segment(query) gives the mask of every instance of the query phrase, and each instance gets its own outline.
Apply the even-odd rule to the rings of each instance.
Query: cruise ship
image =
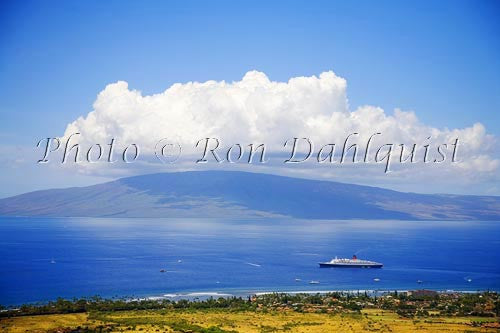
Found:
[[[353,255],[352,259],[342,258],[338,258],[336,257],[330,261],[326,262],[320,262],[319,265],[321,267],[331,267],[354,268],[380,268],[384,265],[381,263],[366,260],[358,259],[356,255]]]

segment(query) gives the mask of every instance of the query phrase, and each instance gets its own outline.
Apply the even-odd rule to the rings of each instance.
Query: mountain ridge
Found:
[[[187,171],[170,173],[159,173],[121,178],[113,181],[89,186],[34,191],[0,200],[0,216],[84,217],[224,217],[237,218],[286,217],[310,219],[393,219],[416,220],[500,220],[500,197],[445,194],[424,194],[396,191],[377,187],[319,180],[313,180],[266,174],[235,171]]]

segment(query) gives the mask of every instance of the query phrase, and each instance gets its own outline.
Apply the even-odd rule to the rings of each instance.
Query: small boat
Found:
[[[182,263],[182,259],[181,261],[180,259],[176,262],[181,263]]]
[[[299,278],[295,278],[295,281],[298,282],[303,281]]]
[[[52,258],[50,262],[51,264],[55,264],[57,262]]]
[[[161,269],[160,272],[163,273],[167,271],[165,269]]]
[[[320,281],[314,280],[312,280],[308,283],[311,284],[320,284]]]
[[[472,280],[473,279],[469,278],[468,277],[467,282],[471,283],[469,282],[472,282]]]
[[[373,281],[375,282],[379,282],[380,280],[380,278],[374,278]]]
[[[424,282],[422,280],[418,280],[416,281],[418,284],[422,284]]]

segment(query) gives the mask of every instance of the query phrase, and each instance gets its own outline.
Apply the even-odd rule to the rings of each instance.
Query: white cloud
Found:
[[[494,136],[487,134],[483,125],[478,123],[463,129],[434,128],[421,123],[415,113],[396,110],[392,115],[375,106],[363,106],[350,111],[346,90],[346,80],[329,71],[316,76],[291,78],[288,82],[273,82],[262,72],[250,71],[239,81],[230,83],[223,81],[192,82],[174,84],[162,93],[143,96],[140,91],[130,90],[127,83],[122,81],[109,85],[99,94],[91,112],[68,125],[64,137],[77,132],[81,133],[80,143],[84,146],[98,143],[105,145],[113,137],[121,144],[135,143],[141,147],[141,152],[150,155],[156,141],[165,137],[172,138],[182,145],[184,153],[200,152],[193,147],[197,140],[207,137],[217,137],[226,145],[238,143],[243,145],[265,143],[271,152],[283,151],[282,146],[285,140],[295,137],[308,137],[315,143],[317,150],[323,144],[336,143],[338,153],[348,133],[358,132],[359,136],[354,141],[363,146],[370,135],[378,132],[383,133],[373,139],[374,149],[385,143],[419,144],[419,153],[423,154],[423,144],[450,144],[458,137],[460,141],[458,155],[460,162],[413,166],[394,165],[393,173],[386,175],[380,165],[370,168],[363,167],[363,175],[355,174],[361,170],[359,166],[347,165],[326,171],[325,167],[310,163],[290,169],[277,162],[264,167],[276,172],[304,174],[305,169],[313,177],[317,178],[334,170],[336,174],[365,184],[376,178],[385,177],[390,184],[396,180],[416,182],[429,174],[440,175],[467,176],[479,182],[499,180],[497,175],[499,166],[497,140]],[[116,173],[122,175],[124,171],[115,168],[128,168],[134,172],[153,170],[155,163],[143,162],[132,166],[119,164],[104,168],[99,164],[80,164],[81,171],[92,173]],[[170,166],[169,170],[193,168],[194,159]]]
[[[191,144],[202,137],[221,137],[233,142],[244,142],[265,139],[269,142],[280,142],[288,136],[303,132],[317,131],[330,121],[332,114],[347,113],[346,82],[332,72],[326,72],[317,77],[303,77],[290,79],[287,83],[270,81],[264,73],[253,71],[247,73],[241,81],[231,83],[211,81],[202,83],[194,82],[183,84],[175,84],[160,94],[143,97],[139,91],[128,89],[128,83],[121,81],[109,85],[99,94],[92,111],[84,118],[80,118],[68,126],[65,135],[80,131],[88,141],[104,140],[110,136],[119,137],[125,141],[145,143],[156,137],[169,136],[177,136],[183,143]]]

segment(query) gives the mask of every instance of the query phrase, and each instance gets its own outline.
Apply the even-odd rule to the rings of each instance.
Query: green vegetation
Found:
[[[277,332],[376,331],[411,332],[422,328],[432,332],[446,331],[494,331],[500,328],[499,318],[500,302],[498,294],[489,292],[469,294],[455,293],[438,293],[427,291],[417,291],[410,293],[390,293],[377,297],[364,294],[339,293],[317,294],[292,294],[276,293],[243,298],[224,298],[201,300],[138,300],[93,298],[69,300],[60,299],[46,304],[29,304],[16,308],[4,308],[0,313],[0,330],[13,333],[22,332],[135,332],[231,333],[240,332]]]
[[[44,304],[25,304],[18,308],[6,308],[0,313],[0,317],[5,317],[29,315],[102,312],[136,310],[171,310],[180,309],[189,310],[224,309],[230,311],[279,311],[290,310],[298,312],[357,313],[364,309],[374,309],[391,310],[403,317],[426,317],[435,315],[446,316],[467,316],[500,317],[500,299],[498,294],[494,292],[474,293],[440,293],[428,291],[415,291],[407,293],[389,293],[378,297],[365,294],[357,294],[338,292],[323,294],[295,294],[277,293],[267,294],[245,298],[236,297],[200,300],[190,300],[184,299],[173,301],[167,299],[157,300],[106,299],[97,297],[68,300],[62,299]]]

